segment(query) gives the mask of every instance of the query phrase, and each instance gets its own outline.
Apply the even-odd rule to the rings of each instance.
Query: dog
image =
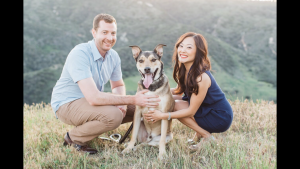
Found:
[[[140,142],[139,146],[144,145],[149,145],[159,147],[159,154],[158,158],[162,160],[166,154],[165,145],[173,139],[173,135],[171,131],[171,127],[172,119],[168,120],[161,120],[154,123],[150,123],[142,118],[143,114],[148,113],[148,110],[152,110],[157,109],[164,113],[167,113],[173,110],[175,103],[170,88],[169,82],[167,77],[164,73],[163,68],[163,62],[160,60],[163,55],[163,48],[164,44],[160,44],[155,47],[153,51],[143,51],[137,46],[129,46],[132,48],[133,58],[135,59],[137,68],[141,75],[142,79],[138,82],[138,86],[137,91],[138,92],[144,89],[148,89],[150,91],[144,94],[149,95],[158,95],[161,100],[156,108],[152,108],[137,106],[136,107],[134,115],[132,136],[130,141],[127,146],[122,152],[122,154],[126,154],[133,150],[135,151],[138,148],[135,145],[136,141]],[[142,122],[145,125],[141,125]]]

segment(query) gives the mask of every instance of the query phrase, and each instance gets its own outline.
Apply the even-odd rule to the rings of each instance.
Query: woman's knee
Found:
[[[187,101],[179,100],[175,100],[175,103],[173,111],[177,111],[183,109],[185,109],[189,107],[189,105]]]
[[[180,118],[176,119],[179,120],[181,123],[185,124],[186,120],[187,122],[187,117],[182,117],[184,118]]]
[[[174,100],[182,100],[182,96],[178,95],[172,95]]]

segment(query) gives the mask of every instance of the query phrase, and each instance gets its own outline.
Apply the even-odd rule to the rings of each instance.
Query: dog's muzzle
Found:
[[[145,74],[143,73],[139,70],[139,71],[141,74],[141,75],[144,79],[143,78],[143,83],[145,87],[146,88],[148,89],[150,85],[151,85],[154,80],[154,78],[158,70],[158,68],[153,72],[155,73],[151,73],[151,68],[149,67],[145,67],[144,70]]]
[[[145,73],[150,73],[151,68],[149,67],[145,67],[144,69]]]

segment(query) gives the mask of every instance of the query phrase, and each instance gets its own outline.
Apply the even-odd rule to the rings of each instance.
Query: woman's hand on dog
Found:
[[[144,93],[148,92],[150,91],[145,89],[143,90],[142,90],[136,93],[135,98],[135,105],[141,106],[144,107],[153,107],[153,108],[158,106],[160,101],[161,101],[158,97],[160,96],[156,95],[145,95]]]
[[[144,119],[145,119],[149,122],[155,123],[155,122],[160,120],[163,119],[163,115],[162,117],[163,113],[161,111],[157,110],[148,110],[148,113],[144,113],[143,115]]]

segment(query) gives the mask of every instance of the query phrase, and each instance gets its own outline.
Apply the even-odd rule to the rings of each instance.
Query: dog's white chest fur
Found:
[[[166,103],[166,101],[168,98],[169,97],[165,95],[161,96],[163,95],[159,95],[159,97],[161,101],[160,101],[158,106],[156,108],[152,108],[144,107],[142,109],[142,113],[147,110],[148,113],[148,110],[162,110],[164,105],[162,104],[165,103]],[[148,95],[158,95],[156,94],[160,92],[159,90],[163,90],[161,89],[157,89],[157,91],[154,92],[150,91],[143,94]]]
[[[160,135],[161,133],[161,120],[158,121],[154,123],[148,122],[148,121],[144,119],[143,121],[145,125],[146,129],[148,133],[148,137],[147,139],[149,142],[153,138]],[[140,107],[140,111],[135,112],[137,113],[140,112],[143,117],[144,115],[144,114],[148,113],[148,110],[159,110],[164,113],[167,113],[165,112],[164,112],[166,104],[166,102],[168,98],[168,96],[164,95],[163,96],[159,95],[160,101],[158,106],[154,108],[142,107]],[[154,92],[150,91],[144,94],[147,95],[157,95],[157,93],[161,93],[158,91],[159,89]]]

